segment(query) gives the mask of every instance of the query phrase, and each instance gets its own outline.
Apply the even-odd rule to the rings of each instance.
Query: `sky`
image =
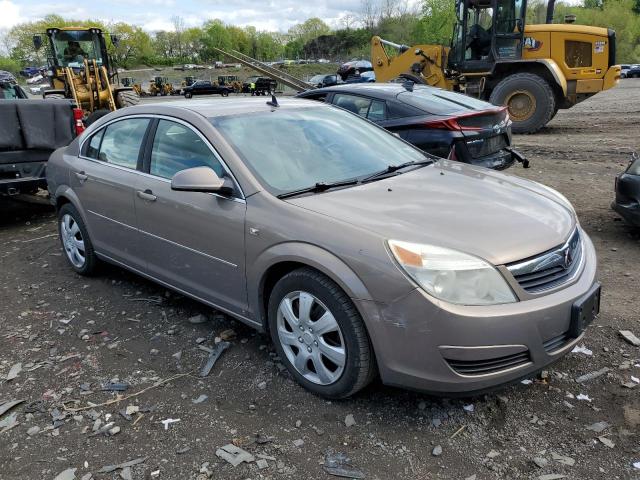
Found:
[[[361,10],[361,0],[91,0],[87,1],[53,0],[0,0],[0,30],[9,28],[18,23],[39,19],[50,13],[57,13],[66,18],[81,19],[98,19],[108,22],[124,21],[137,25],[150,32],[161,30],[173,30],[171,19],[176,14],[183,18],[186,27],[199,26],[208,19],[220,19],[226,23],[242,26],[253,25],[259,30],[278,31],[285,32],[292,26],[312,17],[319,17],[333,27],[339,26],[346,15],[357,15]],[[417,4],[419,0],[410,0],[410,4]]]

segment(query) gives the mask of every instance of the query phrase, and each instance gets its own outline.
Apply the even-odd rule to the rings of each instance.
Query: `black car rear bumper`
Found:
[[[613,201],[611,206],[613,210],[617,212],[625,221],[634,226],[640,227],[640,203],[618,203],[617,201]]]
[[[497,170],[503,170],[510,167],[517,161],[522,163],[524,168],[529,168],[529,161],[524,156],[514,149],[510,147],[507,147],[489,155],[477,158],[473,158],[469,161],[467,163]]]

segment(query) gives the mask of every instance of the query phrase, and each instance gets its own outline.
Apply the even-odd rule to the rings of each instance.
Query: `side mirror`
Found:
[[[176,173],[173,177],[171,183],[172,190],[183,191],[217,193],[223,195],[228,195],[232,194],[234,190],[233,186],[229,180],[220,178],[212,168],[204,166],[200,166],[183,170]]]
[[[114,34],[111,34],[110,37],[111,41],[114,46],[114,47],[118,47],[119,42],[120,40],[118,36]]]
[[[42,37],[39,35],[34,35],[32,39],[35,50],[39,50],[42,46]]]

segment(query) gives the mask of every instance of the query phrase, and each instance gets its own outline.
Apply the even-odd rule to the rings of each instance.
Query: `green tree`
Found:
[[[153,56],[153,48],[150,36],[139,27],[130,25],[126,23],[121,22],[109,25],[109,33],[117,36],[119,41],[117,46],[111,45],[110,52],[116,64],[120,67],[130,67]]]
[[[203,27],[203,36],[202,40],[204,47],[204,59],[208,61],[213,59],[217,59],[221,58],[221,54],[214,49],[218,48],[223,50],[227,50],[231,49],[231,35],[224,24],[221,20],[215,19],[217,20],[208,21]]]
[[[424,0],[422,4],[422,15],[414,29],[416,39],[419,43],[449,45],[452,35],[452,27],[456,21],[454,1],[448,0]]]
[[[326,35],[330,33],[331,29],[325,22],[315,16],[314,18],[307,19],[304,23],[296,25],[290,28],[288,33],[296,40],[301,40],[303,44],[317,38],[322,35]]]

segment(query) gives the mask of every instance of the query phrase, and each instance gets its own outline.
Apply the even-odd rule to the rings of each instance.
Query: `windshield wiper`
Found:
[[[435,161],[431,159],[425,159],[423,160],[415,161],[411,161],[396,165],[389,165],[384,169],[380,171],[374,173],[360,180],[364,183],[380,178],[397,171],[398,170],[412,166],[429,165]]]
[[[356,179],[351,179],[347,180],[341,181],[331,183],[319,182],[312,186],[284,193],[277,195],[277,198],[283,199],[306,193],[316,193],[323,192],[330,189],[344,186],[355,185],[360,183],[360,181]]]

